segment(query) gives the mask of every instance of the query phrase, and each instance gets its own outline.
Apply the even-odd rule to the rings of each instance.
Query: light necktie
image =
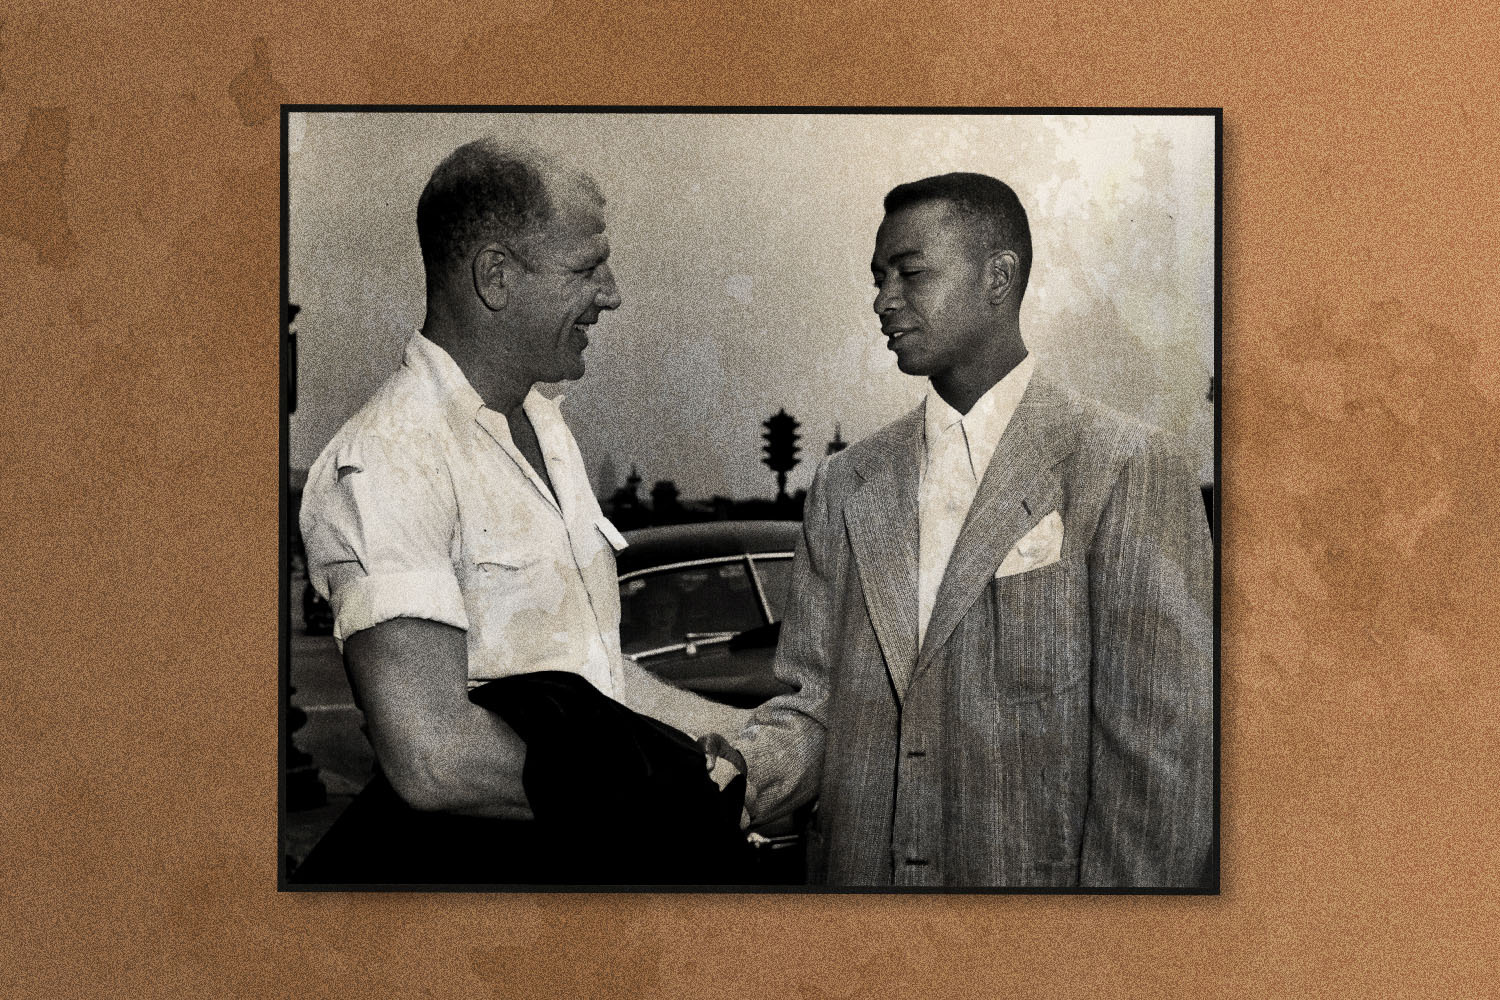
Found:
[[[961,419],[957,419],[942,430],[935,441],[928,442],[927,463],[919,499],[919,598],[918,649],[924,639],[941,582],[957,538],[977,490],[966,433]]]

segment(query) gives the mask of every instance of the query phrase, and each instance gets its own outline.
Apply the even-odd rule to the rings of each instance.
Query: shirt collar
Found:
[[[446,351],[416,330],[407,342],[403,363],[420,375],[434,388],[444,408],[451,426],[456,430],[472,425],[485,405],[482,398],[469,382],[456,362]],[[540,424],[550,425],[560,418],[559,405],[564,397],[549,399],[532,386],[523,402],[523,409],[541,435]]]
[[[450,424],[456,431],[472,423],[483,406],[483,400],[469,382],[453,358],[442,348],[427,338],[419,330],[413,332],[406,345],[403,364],[419,376],[433,389],[444,409]]]
[[[1000,439],[1012,418],[1036,367],[1035,356],[1029,352],[1024,359],[978,399],[967,414],[961,414],[944,400],[929,381],[924,406],[925,441],[933,441],[956,423],[961,423],[976,480],[982,479]]]

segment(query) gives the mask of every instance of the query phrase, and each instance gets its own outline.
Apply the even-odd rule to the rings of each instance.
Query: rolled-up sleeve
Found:
[[[315,463],[305,487],[300,519],[307,556],[309,580],[329,601],[335,616],[334,637],[340,648],[349,635],[390,619],[408,617],[439,621],[465,630],[469,625],[451,555],[457,520],[456,503],[442,463],[440,443],[424,438],[401,442],[400,448],[380,438],[367,437],[334,443]]]

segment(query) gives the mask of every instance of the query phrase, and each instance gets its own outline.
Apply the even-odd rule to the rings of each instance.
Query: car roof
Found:
[[[746,554],[792,552],[800,529],[800,521],[718,521],[647,528],[624,532],[629,546],[616,554],[617,570],[621,575],[657,566],[695,559]]]

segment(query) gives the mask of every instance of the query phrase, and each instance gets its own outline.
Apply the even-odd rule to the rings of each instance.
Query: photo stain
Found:
[[[0,165],[0,234],[22,241],[36,250],[40,264],[56,268],[66,267],[71,261],[75,244],[69,227],[64,188],[70,130],[70,117],[66,108],[35,108],[28,113],[27,125],[20,148],[14,157]]]
[[[266,37],[260,35],[252,42],[252,62],[229,83],[228,91],[238,110],[243,124],[253,127],[276,119],[279,114],[280,105],[285,99],[284,89],[272,75],[268,54]]]

